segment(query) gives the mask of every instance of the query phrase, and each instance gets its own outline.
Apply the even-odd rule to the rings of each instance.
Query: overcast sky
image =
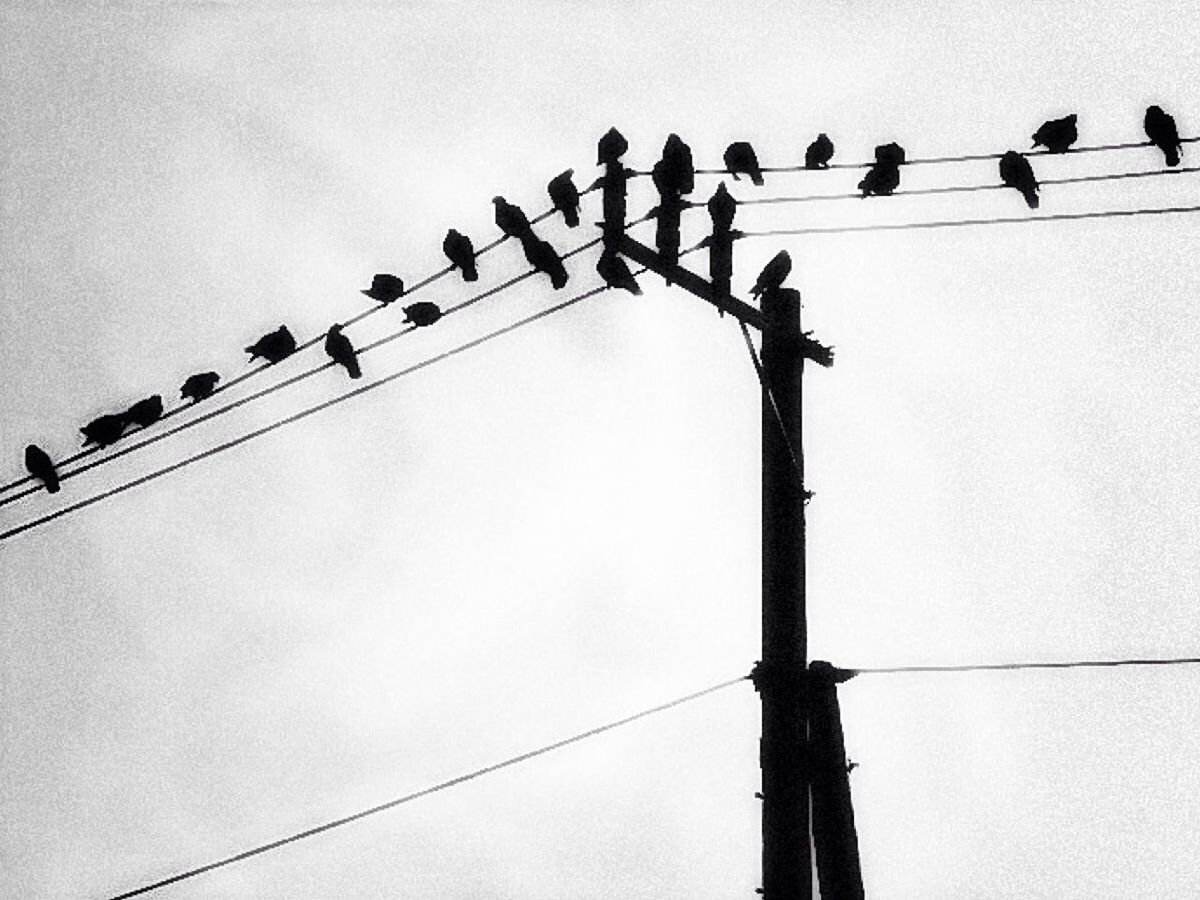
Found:
[[[100,899],[465,772],[749,670],[759,643],[759,388],[735,321],[646,275],[644,297],[608,293],[286,428],[0,544],[0,896]],[[1184,135],[1200,134],[1200,7],[1190,2],[348,3],[33,4],[8,0],[0,18],[3,154],[0,171],[0,482],[18,478],[29,441],[62,458],[79,448],[79,425],[155,392],[172,401],[191,372],[246,372],[244,346],[284,322],[303,340],[362,310],[372,273],[391,271],[412,282],[441,268],[446,228],[493,240],[492,195],[543,212],[546,181],[569,166],[591,183],[597,137],[614,124],[630,139],[629,165],[647,169],[674,131],[711,167],[731,140],[751,140],[765,165],[794,165],[820,130],[849,162],[894,139],[913,157],[1023,149],[1042,120],[1078,112],[1081,145],[1137,141],[1148,103],[1173,112]],[[811,654],[845,667],[1196,655],[1200,491],[1196,218],[1182,215],[744,241],[736,249],[735,291],[745,297],[762,263],[786,246],[811,329],[837,348],[837,365],[806,378]],[[1186,897],[1200,879],[1200,679],[1196,669],[1172,668],[860,677],[840,689],[867,895],[879,899]],[[473,898],[750,897],[759,883],[758,700],[748,683],[515,768],[158,892],[171,900],[418,897]],[[338,369],[0,510],[3,531],[348,389]],[[570,260],[571,284],[556,294],[540,276],[363,358],[366,379],[385,375],[598,284],[594,251]],[[743,207],[736,227],[751,229],[1029,215],[1016,192]],[[1041,213],[1195,204],[1197,175],[1044,188]],[[1144,149],[1034,160],[1041,178],[1156,169],[1162,155]],[[854,190],[856,171],[729,183],[740,198]],[[995,183],[991,162],[910,168],[904,187]],[[537,230],[563,252],[597,235],[595,194],[573,232],[557,218]],[[482,289],[527,269],[512,241],[480,259]],[[393,308],[346,332],[360,344],[400,326]],[[420,296],[447,306],[471,296],[458,277],[439,280]],[[247,391],[324,359],[318,347],[245,386]],[[630,190],[631,218],[654,201],[640,182]],[[703,237],[706,214],[694,212],[684,242]]]

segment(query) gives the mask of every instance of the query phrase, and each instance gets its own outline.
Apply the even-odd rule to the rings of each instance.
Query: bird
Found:
[[[707,203],[707,207],[714,226],[727,229],[731,226],[736,212],[737,202],[728,192],[723,180]]]
[[[100,448],[106,447],[116,442],[123,435],[126,425],[125,415],[117,414],[99,416],[80,429],[85,438],[83,446],[93,443]]]
[[[449,229],[443,244],[443,251],[454,267],[460,269],[463,275],[464,281],[473,282],[478,280],[478,274],[474,248],[470,238],[454,229]]]
[[[501,196],[495,196],[492,201],[495,206],[495,223],[506,236],[519,238],[531,230],[531,226],[525,213],[517,206],[508,202]]]
[[[394,275],[383,273],[375,274],[370,288],[361,290],[361,293],[383,305],[390,304],[404,294],[404,287],[402,279]]]
[[[825,133],[820,133],[814,141],[807,147],[805,155],[805,169],[825,169],[829,167],[829,163],[834,153],[834,145]]]
[[[566,225],[571,228],[577,227],[579,223],[579,213],[580,197],[579,192],[572,180],[574,169],[567,169],[549,182],[547,186],[548,193],[555,209],[562,212]]]
[[[361,378],[362,373],[357,358],[357,354],[350,340],[342,332],[342,325],[334,324],[329,329],[326,335],[324,347],[326,352],[335,364],[343,365],[352,379]]]
[[[427,301],[421,301],[404,308],[406,316],[405,321],[409,322],[418,327],[422,327],[432,325],[442,317],[442,311],[435,303]]]
[[[609,287],[626,290],[635,295],[641,295],[642,291],[624,259],[612,250],[605,250],[601,255],[597,264],[596,269]]]
[[[899,166],[905,164],[905,151],[899,144],[891,143],[876,146],[874,152],[876,161],[858,185],[863,197],[871,195],[884,196],[889,195],[899,186],[900,180]]]
[[[163,411],[163,403],[161,395],[156,394],[137,402],[128,408],[124,414],[126,424],[139,426],[145,428],[161,418]]]
[[[1174,118],[1165,112],[1158,105],[1152,105],[1147,108],[1144,119],[1144,129],[1151,142],[1164,152],[1166,165],[1173,167],[1179,165],[1181,144]]]
[[[1045,121],[1032,136],[1033,146],[1045,146],[1050,153],[1065,153],[1078,138],[1077,125],[1077,114],[1071,114],[1060,119]]]
[[[1002,155],[999,162],[999,171],[1001,179],[1004,184],[1017,190],[1024,196],[1026,202],[1030,209],[1036,209],[1039,205],[1039,185],[1030,163],[1023,155],[1010,149]]]
[[[755,152],[749,142],[742,141],[731,143],[724,152],[723,159],[727,170],[735,180],[738,180],[738,172],[748,174],[755,186],[761,186],[764,182],[761,170]]]
[[[561,258],[551,244],[537,237],[531,232],[522,242],[526,257],[529,262],[535,269],[548,275],[555,290],[561,289],[568,283],[568,276]]]
[[[48,454],[35,444],[29,444],[25,450],[25,465],[31,476],[43,482],[47,491],[52,494],[59,491],[59,478],[55,467]]]
[[[214,392],[220,377],[216,372],[205,372],[188,376],[180,390],[181,399],[190,397],[194,403],[211,396]]]
[[[255,343],[245,348],[245,352],[249,353],[251,362],[256,358],[261,357],[272,363],[277,363],[295,351],[296,347],[295,339],[286,326],[281,325],[279,329],[262,337]]]
[[[764,293],[768,293],[780,288],[792,269],[792,261],[787,251],[783,250],[768,262],[758,276],[754,285],[751,290],[751,295],[756,297]]]
[[[677,134],[671,133],[667,137],[663,150],[661,160],[654,165],[655,183],[666,187],[681,196],[691,193],[694,188],[694,179],[695,173],[691,149]]]
[[[628,140],[613,126],[599,140],[597,146],[597,164],[619,164],[619,157],[628,150]]]

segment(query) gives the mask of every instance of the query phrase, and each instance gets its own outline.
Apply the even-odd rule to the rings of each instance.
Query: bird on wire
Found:
[[[279,329],[265,335],[253,344],[245,348],[245,352],[249,353],[251,362],[260,357],[271,363],[277,363],[293,353],[297,346],[293,334],[282,324]]]
[[[26,468],[32,477],[43,482],[47,491],[52,494],[58,492],[60,488],[58,475],[55,467],[48,454],[36,445],[31,444],[26,447],[24,458]]]
[[[1065,153],[1078,139],[1077,122],[1078,114],[1071,114],[1062,118],[1044,122],[1032,136],[1032,147],[1045,146],[1050,153]]]
[[[875,147],[875,162],[858,185],[863,197],[872,196],[889,196],[899,186],[900,180],[899,167],[905,163],[905,151],[899,144],[892,142]]]
[[[820,133],[817,137],[807,148],[805,154],[805,168],[812,170],[827,169],[834,154],[834,145],[825,133]]]
[[[547,191],[555,209],[561,212],[568,227],[574,228],[579,225],[580,194],[572,179],[574,169],[567,169],[549,182],[547,186]]]
[[[568,283],[568,276],[561,258],[551,244],[530,232],[521,242],[528,262],[537,270],[549,276],[552,286],[556,290],[560,289]]]
[[[189,398],[195,403],[212,395],[216,389],[216,385],[220,380],[220,376],[214,372],[204,372],[189,376],[185,381],[180,390],[181,399]]]
[[[454,229],[450,229],[443,242],[443,251],[454,267],[458,268],[462,273],[465,282],[473,282],[478,280],[478,275],[475,251],[470,238]]]
[[[736,213],[737,201],[728,193],[723,180],[707,203],[707,208],[715,228],[723,228],[727,229],[731,226]]]
[[[126,410],[124,417],[127,424],[135,424],[143,428],[147,427],[157,421],[163,415],[163,401],[161,395],[156,394],[135,403]]]
[[[526,214],[517,206],[508,202],[501,196],[495,196],[492,201],[495,206],[495,222],[502,232],[508,237],[521,238],[532,230]]]
[[[754,285],[751,289],[751,295],[757,297],[765,293],[769,293],[779,289],[792,270],[792,261],[787,251],[783,250],[769,261],[759,274]]]
[[[1006,186],[1014,188],[1021,193],[1030,209],[1037,209],[1039,205],[1039,185],[1030,163],[1023,155],[1010,149],[999,159],[999,173],[1002,181]]]
[[[659,190],[669,190],[681,196],[691,193],[694,189],[694,180],[695,172],[691,149],[677,134],[671,133],[667,138],[664,145],[661,159],[653,168],[655,183]]]
[[[80,429],[85,438],[83,446],[93,443],[102,448],[112,445],[123,435],[126,425],[126,420],[123,414],[110,414],[98,417]]]
[[[364,295],[378,302],[382,305],[388,305],[404,294],[404,285],[402,279],[394,275],[384,273],[374,274],[371,286],[360,291]]]
[[[738,181],[738,173],[747,174],[755,186],[762,186],[764,181],[760,166],[755,151],[749,142],[741,141],[732,143],[727,147],[723,155],[723,159],[726,169],[734,179]]]
[[[404,308],[406,316],[404,321],[412,324],[417,327],[425,327],[436,323],[442,316],[442,311],[437,304],[427,301],[421,301]]]
[[[334,363],[344,366],[351,379],[361,378],[362,374],[358,361],[356,352],[349,338],[344,335],[340,324],[334,324],[328,329],[323,347]]]
[[[642,291],[624,259],[613,250],[605,250],[601,255],[597,264],[596,269],[608,286],[613,288],[626,290],[635,295],[641,295]]]
[[[619,165],[619,159],[628,149],[628,140],[613,126],[599,140],[597,144],[597,165]]]
[[[1174,118],[1165,112],[1157,105],[1152,105],[1147,108],[1144,119],[1144,129],[1151,143],[1164,152],[1166,165],[1173,167],[1179,165],[1181,145],[1176,124]]]

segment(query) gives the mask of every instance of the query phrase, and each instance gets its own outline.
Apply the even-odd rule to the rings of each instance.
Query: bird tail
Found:
[[[763,186],[764,180],[762,173],[756,169],[750,173],[751,180],[755,186]]]
[[[358,379],[362,377],[361,369],[357,359],[352,357],[347,363],[346,366],[350,379]]]
[[[1168,147],[1165,152],[1166,164],[1170,167],[1178,166],[1180,162],[1180,151],[1178,146],[1173,147]]]
[[[555,267],[548,273],[551,279],[552,287],[556,290],[560,289],[566,285],[568,281],[568,276],[565,268],[560,265]]]
[[[52,494],[57,493],[60,488],[59,476],[52,468],[51,470],[45,473],[43,480],[47,491]]]
[[[1040,198],[1035,188],[1027,188],[1022,192],[1027,204],[1030,209],[1037,209],[1040,204]]]
[[[566,225],[571,228],[577,227],[580,223],[578,209],[576,208],[563,209],[563,214]]]
[[[465,281],[470,282],[477,281],[479,277],[476,264],[475,264],[474,260],[469,260],[462,268],[462,273]]]

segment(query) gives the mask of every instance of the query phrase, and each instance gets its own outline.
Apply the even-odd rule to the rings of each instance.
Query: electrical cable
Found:
[[[108,900],[126,900],[272,850],[362,819],[531,759],[695,700],[748,680],[748,675],[720,683],[552,743],[372,807],[195,868],[177,874],[150,884],[113,896]]]
[[[857,674],[937,673],[1037,669],[1056,669],[1098,667],[1153,666],[1200,664],[1200,657],[1185,657],[1179,658],[1100,660],[1092,660],[1057,662],[1032,662],[997,664],[980,664],[936,666],[864,667],[850,669]]]
[[[768,398],[775,420],[796,474],[803,481],[803,470],[783,422],[781,412],[773,392],[766,382],[764,370],[753,342],[748,327],[744,321],[738,320],[739,325],[762,388]]]

